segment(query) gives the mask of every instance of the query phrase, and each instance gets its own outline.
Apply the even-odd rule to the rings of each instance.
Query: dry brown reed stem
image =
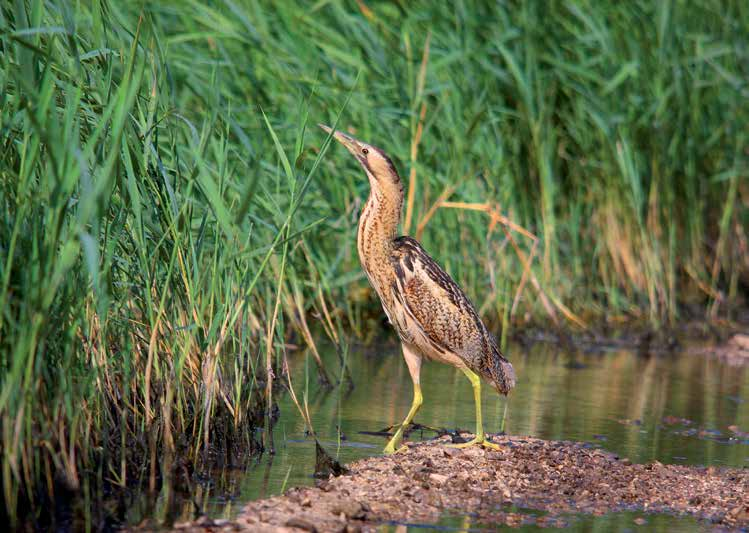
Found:
[[[452,194],[455,189],[455,185],[447,185],[435,202],[430,207],[418,223],[415,233],[416,240],[421,240],[426,225],[436,212]]]
[[[494,206],[487,202],[482,203],[450,202],[446,200],[453,192],[455,186],[448,186],[427,212],[417,226],[416,239],[420,238],[425,227],[438,208],[448,208],[477,211],[485,213],[490,217],[490,221],[487,236],[491,235],[497,225],[501,226],[506,237],[523,265],[523,270],[520,283],[516,291],[510,315],[513,317],[528,278],[536,290],[542,305],[553,321],[558,326],[558,321],[554,306],[558,309],[567,319],[582,328],[587,328],[587,324],[560,301],[546,294],[531,268],[532,262],[537,253],[538,237],[502,214],[498,206]],[[526,256],[513,236],[511,231],[521,234],[532,242],[530,255]]]
[[[17,414],[13,426],[13,447],[10,449],[14,451],[9,454],[9,460],[8,462],[11,470],[16,477],[21,477],[18,465],[18,459],[17,454],[18,446],[21,434],[22,424],[24,420],[25,407],[22,405]]]
[[[175,448],[172,432],[172,410],[174,395],[174,389],[172,380],[166,380],[166,399],[162,404],[163,430],[163,441],[165,449],[169,452],[174,452]]]
[[[289,370],[288,360],[285,351],[283,357],[283,373],[286,375],[289,394],[293,402],[301,415],[308,430],[313,437],[317,440],[317,436],[314,430],[308,408],[306,397],[304,408],[300,405],[291,380],[291,374]]]
[[[317,285],[317,289],[316,294],[319,301],[322,312],[323,319],[323,327],[329,338],[339,345],[339,340],[338,335],[333,323],[332,318],[325,300],[322,286],[320,282],[320,275],[315,263],[309,253],[306,243],[302,241],[300,246],[304,254],[306,260],[311,271],[314,276],[313,282]]]
[[[746,232],[744,227],[741,223],[736,223],[735,226],[736,237],[738,258],[739,263],[743,263],[743,269],[745,273],[749,274],[749,244],[747,240]]]
[[[534,287],[537,291],[542,304],[554,323],[558,326],[558,320],[556,314],[547,297],[531,268],[532,262],[535,256],[538,240],[537,236],[511,221],[500,212],[498,207],[496,208],[487,203],[479,204],[467,204],[459,202],[449,202],[443,207],[463,209],[472,209],[485,212],[490,216],[490,224],[487,232],[487,236],[491,235],[497,224],[501,224],[504,234],[511,244],[516,254],[523,265],[523,272],[521,276],[521,282],[516,290],[511,309],[511,316],[513,316],[525,285],[525,281],[529,276]],[[531,240],[532,244],[530,256],[526,256],[512,235],[510,229],[516,231]]]
[[[738,181],[737,177],[733,177],[730,182],[729,187],[723,209],[723,218],[717,243],[715,247],[713,262],[711,269],[711,288],[717,291],[721,298],[715,298],[710,306],[709,314],[713,319],[717,318],[719,308],[725,298],[723,291],[718,290],[719,280],[721,271],[727,272],[725,263],[727,255],[730,262],[732,258],[732,252],[726,253],[725,249],[730,238],[730,234],[739,223],[736,222],[735,215],[737,204],[741,202],[741,192],[738,188]],[[735,246],[735,250],[740,250],[741,238],[741,229],[735,230],[739,246]],[[735,220],[731,224],[730,220]]]
[[[689,265],[685,265],[684,268],[685,273],[692,279],[698,289],[714,300],[718,300],[722,298],[722,296],[720,292],[714,289],[709,285],[699,278],[699,275],[695,271],[693,267]]]
[[[533,242],[528,262],[524,267],[521,275],[521,279],[519,284],[511,307],[510,316],[514,316],[520,301],[520,297],[527,281],[530,270],[529,266],[536,255],[537,251],[538,240],[533,240]],[[510,241],[514,241],[513,240],[505,228],[506,238]],[[515,243],[513,242],[513,246],[515,249]]]
[[[404,229],[407,234],[409,230],[413,214],[416,187],[417,183],[416,170],[416,165],[418,153],[418,147],[420,143],[423,131],[423,123],[426,112],[426,103],[422,103],[417,129],[411,145],[411,164],[409,174],[409,187],[406,205],[406,213],[404,223]]]
[[[712,284],[713,288],[717,286],[717,280],[720,273],[724,255],[723,250],[727,236],[725,231],[721,228],[716,246],[711,269]],[[736,197],[737,191],[737,180],[732,179],[729,184],[729,188],[726,194],[726,199],[724,203],[724,218],[727,211],[729,219],[732,215],[732,212]]]
[[[159,309],[159,315],[156,320],[156,322],[152,328],[148,348],[148,353],[145,372],[144,400],[146,420],[146,426],[150,426],[153,416],[150,404],[150,388],[152,368],[155,355],[158,331],[161,318],[161,314]]]
[[[487,205],[487,211],[491,218],[489,234],[498,223],[502,225],[502,229],[524,266],[521,282],[516,292],[511,313],[515,312],[524,284],[524,280],[529,277],[534,287],[537,291],[542,304],[554,322],[558,324],[554,310],[549,303],[549,298],[567,319],[583,329],[587,329],[587,324],[566,306],[551,294],[547,295],[541,286],[537,278],[530,268],[537,251],[538,239],[535,235],[514,223],[502,214],[498,208]],[[511,229],[529,238],[533,242],[530,257],[526,257],[509,230]]]
[[[416,129],[411,143],[410,152],[411,164],[409,174],[409,187],[406,205],[406,212],[404,222],[404,231],[408,234],[411,224],[417,183],[416,178],[416,164],[418,156],[418,149],[423,133],[423,127],[427,109],[426,102],[422,102]],[[422,99],[426,76],[430,48],[431,32],[428,32],[425,40],[424,49],[417,82],[417,87],[415,101],[417,103]]]
[[[376,17],[373,11],[361,0],[357,0],[357,4],[360,10],[365,17],[372,22],[376,21]]]
[[[204,410],[205,416],[203,427],[204,446],[208,448],[210,433],[210,425],[213,400],[215,396],[219,396],[226,406],[232,417],[236,416],[234,407],[221,389],[217,378],[219,355],[224,344],[228,336],[229,327],[229,323],[232,316],[238,316],[241,312],[245,302],[245,298],[239,298],[235,305],[234,313],[227,313],[222,324],[217,340],[213,347],[207,352],[202,364],[202,370],[203,384],[205,388],[205,399]]]
[[[332,322],[332,318],[327,306],[321,286],[318,286],[317,295],[318,299],[320,303],[324,319],[323,325],[328,335],[336,344],[340,344],[340,343],[337,331]]]

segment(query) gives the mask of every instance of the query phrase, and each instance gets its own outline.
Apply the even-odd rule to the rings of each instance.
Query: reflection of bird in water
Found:
[[[371,192],[360,218],[357,243],[361,264],[371,284],[378,294],[386,314],[401,338],[404,357],[414,384],[414,399],[409,413],[385,449],[386,453],[393,453],[402,440],[404,428],[411,422],[422,403],[420,372],[422,357],[453,365],[463,371],[473,386],[476,409],[476,437],[471,441],[458,446],[480,444],[486,447],[497,447],[484,437],[481,412],[480,379],[484,378],[501,393],[506,395],[515,384],[515,374],[512,366],[502,354],[471,303],[456,283],[426,252],[416,240],[406,236],[395,237],[404,199],[403,184],[390,159],[379,149],[336,130],[333,135],[361,164],[369,180]],[[330,133],[332,129],[321,124],[321,128]]]

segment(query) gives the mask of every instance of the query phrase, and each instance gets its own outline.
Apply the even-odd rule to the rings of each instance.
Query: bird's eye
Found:
[[[362,150],[362,154],[367,155],[369,152],[368,148],[363,148]]]

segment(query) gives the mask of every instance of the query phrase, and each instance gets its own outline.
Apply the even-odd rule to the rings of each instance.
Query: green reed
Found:
[[[101,484],[157,483],[170,465],[155,459],[170,451],[197,465],[203,451],[221,441],[254,442],[251,429],[271,413],[273,381],[289,339],[316,352],[312,329],[327,333],[347,354],[347,334],[371,339],[380,318],[357,263],[354,225],[368,186],[352,159],[339,148],[324,158],[324,135],[312,125],[332,121],[388,151],[413,188],[408,230],[421,226],[426,247],[466,288],[489,318],[511,323],[546,319],[550,307],[564,323],[563,306],[587,321],[611,315],[666,323],[697,307],[713,316],[729,316],[747,286],[747,89],[749,8],[743,2],[589,2],[414,3],[225,1],[213,3],[15,0],[0,8],[0,400],[3,499],[12,518],[19,504],[37,506],[61,484],[77,491],[93,475]],[[445,201],[487,205],[537,237],[538,245],[513,230],[514,242],[480,210],[433,208],[443,192]],[[529,272],[514,245],[531,260]]]

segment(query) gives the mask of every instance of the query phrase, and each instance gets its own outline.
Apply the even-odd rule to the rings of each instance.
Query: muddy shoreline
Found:
[[[407,451],[389,457],[377,456],[351,463],[347,474],[319,481],[315,487],[291,488],[283,495],[248,503],[236,519],[229,521],[209,521],[174,525],[180,530],[327,531],[373,531],[379,524],[397,522],[433,523],[446,513],[470,514],[483,522],[513,526],[532,524],[543,526],[563,526],[569,513],[602,514],[618,511],[635,511],[689,515],[727,529],[749,528],[749,469],[665,465],[660,463],[636,464],[586,443],[544,440],[530,437],[497,436],[492,439],[501,446],[501,451],[488,451],[481,448],[458,449],[446,447],[449,437],[422,443],[410,443]],[[540,516],[518,513],[518,507],[544,511]]]

